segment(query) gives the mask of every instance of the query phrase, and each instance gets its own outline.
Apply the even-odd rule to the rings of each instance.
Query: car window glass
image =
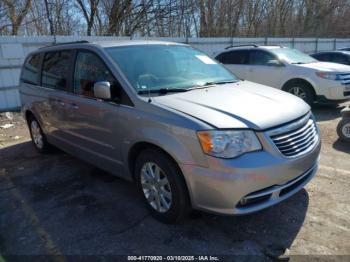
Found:
[[[235,81],[239,80],[235,76],[221,65],[203,53],[191,47],[179,45],[155,45],[136,45],[117,47],[108,47],[106,50],[110,56],[116,63],[136,91],[142,93],[149,89],[156,91],[162,89],[187,89],[199,86],[208,82]]]
[[[22,76],[22,80],[27,83],[37,85],[39,84],[39,80],[38,76],[39,72],[41,59],[41,55],[39,53],[28,58],[25,64],[24,64]]]
[[[246,56],[247,52],[245,51],[229,51],[231,52],[226,52],[222,54],[217,57],[217,60],[224,64],[246,64]]]
[[[318,60],[323,61],[328,61],[330,60],[330,56],[329,53],[324,53],[320,54],[316,54],[312,56]]]
[[[332,54],[332,62],[337,63],[346,64],[348,63],[348,59],[347,56],[340,54]]]
[[[58,51],[56,52],[50,52],[45,54],[43,63],[42,78],[42,85],[45,87],[51,88],[59,90],[69,91],[68,83],[69,75],[70,62],[71,56],[71,51]]]
[[[250,55],[249,64],[256,65],[267,65],[267,63],[271,60],[277,60],[273,55],[267,52],[259,50],[252,50],[254,51],[250,51]]]
[[[91,97],[95,97],[93,89],[95,83],[101,81],[108,81],[111,86],[111,95],[112,99],[119,98],[120,103],[128,105],[132,104],[129,98],[118,82],[111,73],[103,61],[95,54],[91,52],[83,51],[79,51],[77,55],[75,66],[74,75],[74,89],[75,93],[86,96]]]

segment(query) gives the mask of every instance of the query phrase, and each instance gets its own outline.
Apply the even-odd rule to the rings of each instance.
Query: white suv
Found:
[[[321,62],[297,50],[279,46],[270,46],[242,45],[240,46],[230,46],[216,56],[217,60],[222,63],[231,71],[239,77],[244,79],[265,85],[275,87],[291,93],[303,99],[310,104],[315,101],[322,102],[327,102],[331,101],[336,102],[342,101],[350,99],[350,66],[340,64],[325,62]]]

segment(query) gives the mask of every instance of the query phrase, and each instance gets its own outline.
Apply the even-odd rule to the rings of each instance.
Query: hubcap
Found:
[[[350,138],[350,123],[345,124],[342,128],[342,132],[345,137]]]
[[[170,184],[168,180],[166,175],[158,165],[152,162],[148,162],[143,165],[141,172],[141,184],[143,192],[149,204],[157,211],[162,213],[166,212],[170,209],[172,202],[172,194]]]
[[[31,123],[31,132],[34,143],[39,149],[42,149],[43,145],[43,137],[40,128],[38,124],[34,119]]]
[[[306,99],[306,94],[304,90],[302,88],[298,87],[293,87],[288,91],[292,94],[304,100]]]

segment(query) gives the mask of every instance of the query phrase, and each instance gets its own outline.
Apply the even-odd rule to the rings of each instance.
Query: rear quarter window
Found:
[[[33,84],[34,85],[38,85],[40,80],[39,77],[40,68],[41,64],[41,54],[36,54],[28,57],[23,67],[22,71],[21,80],[25,83]]]

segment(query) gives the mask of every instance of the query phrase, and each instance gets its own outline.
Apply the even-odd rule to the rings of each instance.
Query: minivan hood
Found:
[[[155,97],[152,101],[171,108],[201,120],[217,128],[251,128],[257,130],[262,130],[292,121],[302,116],[308,112],[310,108],[304,101],[288,93],[266,86],[247,81],[240,81],[235,83],[213,86],[207,88]]]
[[[311,63],[296,65],[298,66],[306,68],[308,68],[320,71],[333,72],[350,72],[350,66],[336,63],[326,62],[313,62],[315,63]]]

